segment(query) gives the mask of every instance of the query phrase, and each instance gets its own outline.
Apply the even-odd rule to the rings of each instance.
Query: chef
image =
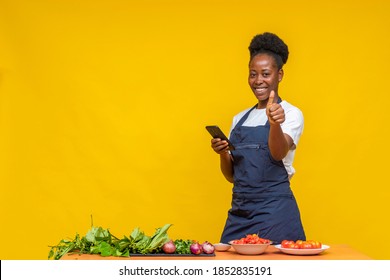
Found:
[[[226,243],[232,240],[244,237],[248,234],[257,234],[263,238],[269,239],[275,243],[280,243],[283,239],[294,240],[305,240],[305,235],[301,220],[298,206],[290,186],[290,181],[295,172],[292,164],[299,139],[303,130],[303,115],[299,109],[280,97],[278,87],[284,76],[283,66],[287,61],[289,53],[287,45],[275,34],[266,32],[255,36],[250,43],[249,50],[250,54],[248,83],[257,101],[256,105],[241,112],[234,116],[229,138],[236,149],[230,151],[227,141],[216,138],[211,140],[212,149],[220,156],[220,168],[225,178],[233,184],[232,202],[221,238],[221,242]]]

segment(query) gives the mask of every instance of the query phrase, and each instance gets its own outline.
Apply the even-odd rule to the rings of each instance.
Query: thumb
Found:
[[[274,90],[272,90],[269,96],[267,105],[270,106],[274,103],[275,94]]]

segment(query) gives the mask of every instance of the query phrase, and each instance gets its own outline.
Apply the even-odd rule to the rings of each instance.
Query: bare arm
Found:
[[[290,149],[294,144],[292,138],[288,135],[283,133],[283,132],[279,124],[274,124],[270,125],[270,131],[268,143],[271,155],[274,159],[278,161],[283,159],[287,154]]]
[[[270,125],[270,131],[269,135],[268,144],[270,151],[272,157],[276,160],[282,160],[286,156],[288,152],[294,144],[292,138],[288,135],[283,133],[280,124],[285,121],[285,114],[283,109],[281,105],[277,103],[274,103],[274,99],[275,93],[272,91],[269,98],[266,111]]]

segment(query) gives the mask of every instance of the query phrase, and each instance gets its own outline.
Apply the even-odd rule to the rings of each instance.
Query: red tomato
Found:
[[[311,243],[307,242],[303,242],[302,246],[299,247],[302,249],[313,249],[313,245]]]
[[[306,241],[310,244],[311,244],[313,249],[315,249],[322,248],[322,244],[318,241],[312,240],[308,240],[310,241]]]
[[[298,245],[294,243],[289,243],[291,244],[288,244],[286,248],[295,249],[299,249],[299,246]]]
[[[282,247],[285,248],[290,248],[290,245],[295,245],[295,242],[291,240],[283,240],[281,244]]]
[[[311,243],[313,247],[313,248],[318,249],[322,248],[322,244],[318,241],[311,241]]]
[[[297,244],[299,248],[301,248],[304,241],[300,240],[297,240],[295,243]]]

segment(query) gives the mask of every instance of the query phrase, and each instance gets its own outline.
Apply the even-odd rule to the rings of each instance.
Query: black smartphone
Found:
[[[235,148],[234,146],[229,140],[219,127],[215,125],[210,125],[212,126],[206,126],[207,131],[210,133],[213,138],[219,138],[228,142],[229,146],[229,150],[234,150]]]

